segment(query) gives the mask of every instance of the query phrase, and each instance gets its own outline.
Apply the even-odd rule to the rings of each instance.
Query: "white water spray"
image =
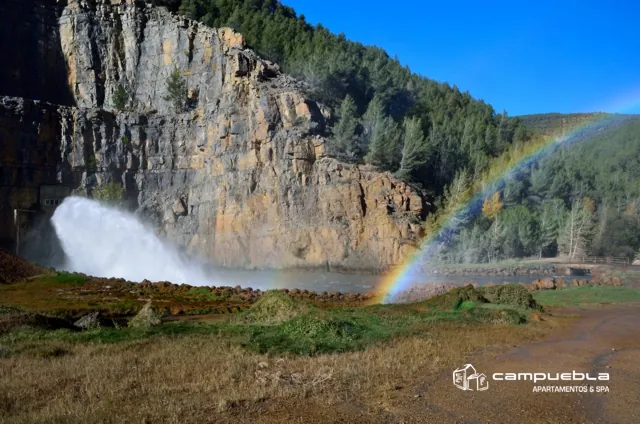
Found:
[[[153,281],[169,281],[177,284],[184,283],[192,285],[212,285],[214,282],[208,280],[199,266],[181,258],[177,249],[159,238],[134,215],[114,208],[105,206],[94,200],[78,197],[67,197],[56,210],[52,218],[53,225],[68,259],[68,270],[99,277],[116,277],[139,282],[145,279]]]

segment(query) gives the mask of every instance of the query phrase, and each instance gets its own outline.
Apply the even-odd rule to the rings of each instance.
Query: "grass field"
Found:
[[[456,366],[471,354],[488,347],[499,348],[540,338],[554,323],[549,321],[518,325],[525,321],[527,311],[484,308],[484,302],[473,301],[473,288],[412,305],[383,305],[355,308],[320,309],[293,301],[281,292],[270,293],[245,312],[202,322],[169,322],[143,330],[136,328],[97,328],[81,332],[66,330],[47,331],[27,326],[19,327],[0,335],[0,413],[9,422],[171,422],[254,421],[255,408],[288,408],[294,404],[315,405],[314,414],[330,413],[334,404],[356,404],[369,408],[418,375],[426,375]],[[4,308],[4,315],[18,313],[16,309]]]
[[[268,292],[243,312],[162,323],[145,328],[124,326],[98,327],[82,331],[49,328],[60,322],[60,318],[45,319],[38,313],[11,306],[0,307],[0,416],[11,422],[169,422],[254,421],[245,415],[267,403],[276,410],[302,400],[319,405],[320,411],[330,412],[333,404],[357,402],[367,404],[388,395],[387,391],[403,385],[418,373],[426,375],[456,365],[469,355],[488,346],[499,347],[536,339],[545,333],[554,321],[526,323],[531,310],[514,305],[491,303],[472,287],[468,286],[423,302],[407,305],[385,305],[319,308],[308,302],[301,302],[281,292]],[[514,293],[528,294],[518,285],[492,297],[495,302],[512,302]],[[10,299],[26,302],[29,286],[17,286],[21,295]],[[180,295],[210,297],[210,292],[192,289]],[[82,281],[63,279],[62,286],[82,285]],[[42,308],[43,297],[34,295],[34,304]],[[37,290],[45,283],[37,281],[30,289]]]
[[[361,350],[371,345],[394,338],[419,333],[434,322],[455,322],[461,325],[472,325],[482,323],[521,324],[527,321],[527,310],[516,305],[496,304],[494,308],[486,308],[484,303],[473,302],[467,293],[476,291],[470,287],[466,290],[461,290],[432,300],[410,305],[379,305],[356,308],[334,308],[322,309],[296,301],[286,294],[276,291],[267,293],[250,308],[242,313],[200,321],[184,321],[170,322],[141,329],[133,327],[100,327],[80,332],[65,328],[55,330],[45,329],[38,325],[38,315],[12,308],[0,308],[0,327],[10,330],[0,334],[0,342],[16,351],[27,354],[32,348],[38,356],[38,342],[97,343],[109,343],[124,342],[168,336],[216,336],[222,341],[257,353],[310,355]],[[17,326],[11,327],[11,321],[18,322]]]
[[[574,287],[561,290],[548,290],[535,292],[534,297],[537,302],[544,306],[567,307],[572,307],[589,304],[598,303],[640,302],[640,290],[634,288],[628,287],[596,286],[584,286],[582,287]]]
[[[527,289],[517,284],[482,288],[462,287],[422,302],[398,305],[351,306],[350,302],[321,305],[274,290],[252,300],[240,299],[247,307],[234,313],[196,316],[176,316],[162,323],[154,313],[148,316],[148,326],[142,318],[77,331],[62,319],[92,310],[112,312],[113,291],[104,291],[98,282],[78,276],[56,275],[0,288],[0,306],[0,421],[17,423],[60,422],[255,422],[264,410],[276,411],[271,422],[277,422],[278,412],[293,407],[311,408],[318,422],[329,421],[335,405],[357,405],[364,410],[373,410],[396,390],[419,376],[435,375],[464,363],[470,356],[487,349],[496,352],[543,337],[549,330],[565,323],[562,318],[547,316],[542,321],[529,319],[542,312]],[[120,301],[144,295],[153,298],[155,304],[177,301],[185,303],[227,302],[234,294],[226,289],[215,291],[204,288],[118,285]],[[624,301],[640,297],[637,292],[624,288],[584,287],[535,293],[537,300],[545,305],[576,304],[588,301]],[[43,311],[55,311],[58,317],[47,317]],[[140,300],[130,308],[140,311]],[[64,306],[78,309],[65,311]]]

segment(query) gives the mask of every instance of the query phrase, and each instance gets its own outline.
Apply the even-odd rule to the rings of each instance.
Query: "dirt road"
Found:
[[[397,422],[521,423],[640,423],[640,304],[629,304],[561,312],[565,314],[574,313],[582,316],[568,329],[552,335],[544,341],[514,348],[505,354],[491,356],[486,354],[478,358],[474,364],[475,368],[489,377],[489,388],[485,391],[464,391],[452,386],[452,373],[443,373],[442,377],[426,386],[421,398],[425,400],[405,406],[407,415]],[[495,373],[521,373],[526,372],[559,373],[575,371],[595,376],[599,373],[610,373],[610,381],[583,382],[563,381],[544,382],[520,381],[492,381],[491,376]],[[534,386],[552,386],[607,386],[610,393],[553,393],[533,392]]]
[[[320,422],[343,423],[577,423],[640,423],[640,304],[595,307],[588,309],[557,311],[558,315],[580,314],[570,327],[554,331],[543,341],[513,348],[500,354],[485,352],[470,360],[478,372],[488,376],[489,388],[485,391],[463,391],[453,385],[452,370],[443,370],[441,374],[428,377],[417,376],[414,382],[399,389],[384,401],[364,404],[359,403],[335,405],[331,410],[313,404],[313,400],[289,407],[283,418],[282,409],[269,411],[269,406],[253,416],[255,422],[278,422],[300,423]],[[587,383],[583,381],[555,381],[551,382],[515,381],[496,381],[492,379],[494,373],[553,373],[570,373],[574,371],[595,376],[599,373],[610,373],[610,380]],[[608,386],[609,393],[542,393],[533,391],[534,386],[552,386]]]

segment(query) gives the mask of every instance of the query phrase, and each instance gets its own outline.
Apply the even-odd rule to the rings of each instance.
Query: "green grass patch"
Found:
[[[472,310],[476,307],[476,303],[472,301],[468,300],[463,302],[458,306],[458,310],[463,311],[467,311]]]
[[[640,302],[640,290],[634,288],[628,287],[596,286],[583,286],[581,287],[574,287],[561,290],[549,290],[539,291],[534,294],[536,301],[545,306],[560,306],[575,307],[583,304],[606,303]]]
[[[61,272],[57,272],[57,273],[49,275],[45,275],[37,277],[37,281],[45,283],[61,284],[74,286],[78,285],[82,285],[88,281],[88,277],[84,275]]]
[[[198,298],[198,299],[210,301],[221,300],[222,298],[214,293],[208,288],[202,287],[197,288],[192,288],[187,291],[187,294],[190,296]]]
[[[6,346],[13,352],[50,356],[63,355],[68,353],[55,351],[58,342],[73,343],[117,343],[157,337],[176,337],[195,334],[219,337],[221,343],[237,344],[255,352],[271,354],[291,353],[297,355],[311,355],[358,350],[370,345],[397,337],[423,333],[437,321],[448,321],[468,325],[483,323],[516,325],[526,322],[526,312],[508,308],[508,304],[496,309],[485,308],[487,301],[473,286],[466,286],[425,302],[403,305],[377,305],[355,308],[320,309],[297,301],[286,294],[276,291],[268,292],[248,310],[226,318],[200,322],[189,321],[160,323],[156,321],[154,325],[96,328],[83,331],[73,331],[69,329],[55,329],[36,326],[14,326],[0,336],[0,345]],[[54,346],[54,350],[38,353],[38,346]],[[7,309],[7,317],[14,309]]]

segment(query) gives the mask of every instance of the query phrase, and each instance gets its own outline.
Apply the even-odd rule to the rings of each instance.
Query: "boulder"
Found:
[[[93,312],[84,316],[75,322],[74,323],[75,326],[84,329],[88,329],[95,328],[100,326],[100,312]]]

